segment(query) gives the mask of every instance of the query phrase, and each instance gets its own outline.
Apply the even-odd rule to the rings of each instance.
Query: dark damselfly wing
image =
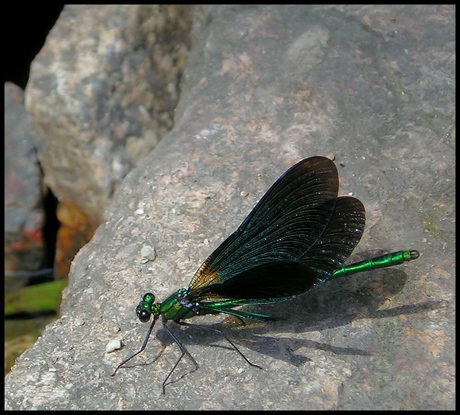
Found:
[[[316,284],[324,281],[343,264],[361,238],[365,222],[364,208],[360,201],[351,197],[337,197],[339,180],[335,164],[325,157],[313,157],[301,161],[292,167],[277,180],[262,198],[236,231],[227,238],[203,263],[190,282],[188,299],[237,299],[260,303],[276,301],[304,293]]]

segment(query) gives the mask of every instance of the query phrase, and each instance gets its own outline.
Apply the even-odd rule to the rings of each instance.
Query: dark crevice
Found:
[[[53,4],[47,5],[30,3],[26,4],[21,3],[16,5],[10,5],[6,14],[7,18],[4,18],[4,38],[5,56],[4,62],[5,74],[4,82],[11,82],[24,89],[27,85],[31,63],[44,44],[47,36],[49,32],[55,24],[64,6],[61,4]]]
[[[45,218],[43,230],[43,240],[45,247],[45,253],[43,261],[43,268],[53,268],[54,264],[56,249],[57,233],[60,225],[56,215],[57,204],[58,202],[52,191],[49,188],[44,198],[43,205]]]

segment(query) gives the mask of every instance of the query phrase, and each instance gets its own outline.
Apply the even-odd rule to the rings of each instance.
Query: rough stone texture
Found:
[[[146,156],[172,127],[173,112],[178,100],[178,82],[185,60],[190,22],[187,7],[167,6],[106,6],[77,6],[66,6],[42,49],[32,65],[29,82],[26,91],[26,103],[34,134],[37,139],[37,150],[45,175],[45,181],[59,199],[74,203],[94,223],[99,224],[108,201],[126,174]]]
[[[23,272],[39,270],[45,254],[42,237],[42,230],[44,218],[41,204],[42,198],[42,189],[41,174],[36,155],[33,139],[30,132],[30,124],[24,108],[24,92],[14,84],[6,83],[5,88],[5,182],[5,287],[10,288],[19,286],[27,282],[27,278],[16,278]]]
[[[454,299],[455,257],[454,205],[455,6],[210,6],[195,9],[192,51],[184,77],[174,128],[122,183],[92,241],[83,247],[73,263],[59,321],[49,326],[33,348],[22,355],[5,381],[5,409],[453,409],[455,405],[455,308]],[[250,368],[220,337],[198,329],[172,327],[202,367],[192,373],[191,362],[183,361],[163,396],[160,386],[179,353],[161,328],[151,339],[145,352],[111,378],[113,367],[139,348],[148,327],[135,321],[134,309],[144,291],[153,291],[160,300],[187,283],[200,263],[242,220],[272,182],[288,167],[303,157],[334,153],[341,178],[341,194],[352,192],[367,208],[367,229],[354,257],[369,255],[375,250],[419,249],[422,258],[403,266],[332,281],[293,301],[263,310],[285,320],[231,334],[247,357],[265,369]],[[156,246],[157,260],[145,263],[140,250],[146,245]],[[121,336],[125,348],[106,355],[107,343]]]
[[[172,127],[174,110],[179,96],[179,79],[185,63],[190,27],[189,7],[179,6],[84,6],[79,5],[65,7],[44,46],[33,63],[26,92],[26,103],[36,141],[37,152],[45,175],[45,181],[59,201],[58,214],[61,226],[58,232],[55,273],[58,278],[68,277],[70,262],[81,247],[90,240],[114,191],[128,172],[146,156]]]

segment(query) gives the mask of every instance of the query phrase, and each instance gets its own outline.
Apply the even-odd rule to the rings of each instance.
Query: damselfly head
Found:
[[[151,308],[154,303],[155,299],[155,296],[151,293],[146,293],[143,298],[143,299],[139,304],[136,309],[136,312],[140,321],[143,322],[147,322],[150,320],[151,314]]]

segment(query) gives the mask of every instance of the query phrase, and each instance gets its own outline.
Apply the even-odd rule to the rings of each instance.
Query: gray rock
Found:
[[[99,224],[104,210],[113,193],[127,173],[143,159],[172,127],[173,112],[178,100],[179,79],[185,62],[190,29],[189,7],[140,5],[126,6],[74,6],[65,7],[42,49],[33,62],[26,92],[27,109],[37,141],[37,152],[45,174],[45,181],[60,201],[72,201],[94,222]]]
[[[37,271],[42,263],[45,252],[42,237],[42,231],[44,220],[44,215],[42,209],[42,180],[28,118],[24,108],[24,92],[12,83],[5,83],[5,170],[5,274],[6,278],[5,282],[7,289],[24,285],[28,282],[26,275],[31,271]]]

